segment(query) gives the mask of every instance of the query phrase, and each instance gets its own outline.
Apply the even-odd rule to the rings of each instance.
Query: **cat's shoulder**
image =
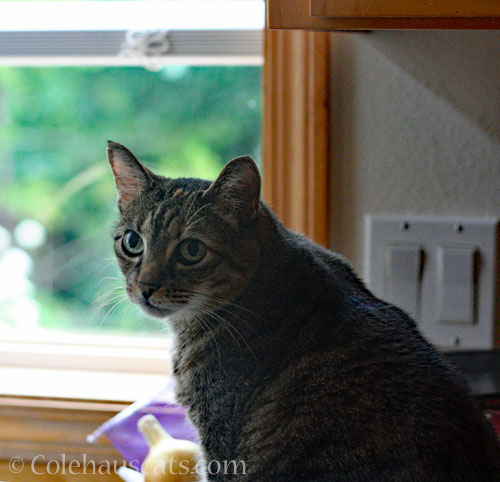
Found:
[[[338,282],[345,283],[367,295],[372,295],[346,258],[339,254],[313,242],[304,236],[299,234],[290,232],[288,237],[288,241],[303,253],[304,257],[308,260],[309,263],[314,264],[326,272]]]

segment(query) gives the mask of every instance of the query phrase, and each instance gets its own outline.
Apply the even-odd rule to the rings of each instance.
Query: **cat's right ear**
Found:
[[[151,183],[154,174],[148,169],[125,147],[118,143],[108,141],[107,148],[107,153],[109,162],[114,175],[118,194],[118,203],[119,207],[124,207],[131,201],[140,195],[143,190]]]
[[[215,180],[204,194],[204,198],[212,196],[219,205],[224,209],[248,219],[254,218],[259,208],[261,182],[260,173],[254,160],[248,156],[242,156],[234,159],[226,164],[216,180]]]

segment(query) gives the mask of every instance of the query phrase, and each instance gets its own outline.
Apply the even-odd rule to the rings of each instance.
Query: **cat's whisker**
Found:
[[[203,314],[203,315],[207,316],[216,322],[218,326],[219,326],[228,331],[234,341],[236,347],[239,349],[242,347],[240,345],[230,330],[228,330],[223,321],[225,320],[220,320],[212,313],[200,308],[200,310]]]
[[[199,218],[194,221],[189,223],[189,228],[191,228],[199,222],[205,219],[207,217],[203,216]]]
[[[258,360],[253,350],[248,342],[238,329],[234,326],[232,325],[230,321],[218,315],[217,314],[217,318],[225,325],[229,332],[231,330],[233,331],[239,336],[250,352],[254,358],[254,359]],[[215,314],[216,313],[212,314],[214,316]]]
[[[238,335],[242,338],[247,346],[249,346],[247,341],[239,331],[231,324],[230,320],[223,317],[216,313],[216,311],[222,311],[237,319],[239,323],[248,329],[256,336],[258,336],[258,333],[252,325],[251,323],[243,319],[235,313],[229,309],[227,300],[219,300],[202,293],[198,292],[192,292],[193,294],[197,294],[202,296],[206,302],[214,304],[213,308],[215,311],[211,311],[208,309],[209,305],[197,308],[201,311],[203,309],[205,314],[210,315],[215,315],[219,317],[222,322],[229,325],[233,330],[237,331]],[[260,317],[256,313],[255,316]],[[239,306],[235,304],[236,307]]]
[[[121,301],[121,299],[116,297],[108,299],[102,301],[97,307],[97,311],[100,312],[111,305],[116,302]]]
[[[105,258],[101,261],[105,262],[105,263],[101,268],[99,272],[103,272],[106,269],[113,263],[114,263],[116,258],[113,256],[114,257]]]
[[[98,302],[102,300],[105,300],[110,297],[122,296],[125,295],[125,288],[123,287],[117,286],[115,287],[109,288],[100,295],[96,300],[96,302]]]
[[[97,310],[99,314],[106,310],[111,310],[113,306],[113,305],[122,303],[126,300],[120,298],[117,298],[110,300],[107,302],[101,304],[97,309]]]
[[[126,299],[122,299],[116,301],[113,306],[109,309],[105,315],[101,320],[99,324],[101,326],[105,325],[106,323],[110,318],[113,313],[117,311],[118,307],[120,307],[125,300]]]
[[[96,299],[94,303],[97,307],[98,316],[100,316],[104,309],[112,305],[111,308],[107,309],[104,319],[108,319],[112,312],[115,311],[117,306],[125,302],[127,299],[124,286],[116,286],[103,294]],[[100,323],[102,326],[103,322]]]
[[[187,219],[186,224],[187,225],[189,225],[191,221],[194,217],[195,216],[205,208],[209,206],[210,204],[208,203],[203,205],[199,208]]]
[[[226,319],[214,312],[210,312],[203,308],[199,309],[206,315],[213,318],[213,319],[221,324],[223,328],[227,330],[239,348],[242,347],[241,346],[235,337],[233,332],[238,335],[254,357],[256,358],[255,354],[247,341],[243,335]]]
[[[249,309],[246,308],[241,305],[237,304],[226,299],[221,298],[217,298],[213,296],[203,292],[196,291],[189,289],[184,290],[190,294],[198,295],[202,296],[208,300],[212,301],[216,301],[222,303],[234,306],[235,307],[243,310],[259,318],[262,318],[262,316]]]
[[[193,198],[190,204],[186,214],[186,219],[189,219],[191,211],[200,192],[201,192],[202,188],[198,188],[194,193]]]
[[[124,298],[118,294],[114,294],[101,299],[97,299],[94,303],[96,307],[97,312],[101,312],[103,309],[117,301],[120,301]]]
[[[215,308],[217,311],[221,311],[237,319],[239,324],[240,323],[245,327],[251,331],[252,331],[254,335],[258,336],[259,335],[252,324],[249,321],[245,320],[229,309],[224,306],[220,306]],[[225,320],[228,322],[229,324],[229,320]]]
[[[98,307],[98,310],[101,311],[105,308],[116,303],[120,303],[126,300],[125,299],[125,298],[117,294],[115,295],[103,300]]]
[[[259,335],[257,332],[249,321],[245,320],[239,316],[233,311],[230,310],[228,304],[224,301],[219,301],[215,299],[207,297],[206,300],[208,303],[212,303],[214,306],[210,307],[216,311],[222,311],[235,318],[244,326],[252,331],[255,335]],[[214,311],[210,311],[211,313]]]
[[[242,306],[230,301],[215,297],[207,295],[206,293],[198,292],[190,290],[190,293],[201,296],[207,301],[215,304],[218,303],[215,307],[216,310],[220,310],[224,311],[233,316],[239,319],[244,324],[249,328],[256,334],[257,333],[253,328],[250,322],[244,320],[235,313],[229,309],[229,305],[234,307],[234,308],[242,310],[254,316],[259,319],[262,319],[262,316]]]
[[[120,278],[116,277],[109,276],[103,278],[99,281],[99,285],[101,285],[105,282],[107,281],[111,281],[122,284],[122,280]]]
[[[202,329],[203,330],[205,326],[205,328],[211,336],[215,345],[218,355],[219,363],[219,367],[222,372],[222,357],[219,346],[217,342],[216,336],[215,336],[210,328],[210,326],[200,317],[195,315],[195,319],[200,325]]]
[[[217,309],[221,309],[225,307],[232,306],[236,308],[247,312],[247,313],[252,315],[262,320],[262,316],[256,313],[255,312],[235,303],[225,300],[215,298],[211,298],[210,300],[216,302],[221,303],[221,307]],[[236,316],[236,314],[228,309],[225,310]]]

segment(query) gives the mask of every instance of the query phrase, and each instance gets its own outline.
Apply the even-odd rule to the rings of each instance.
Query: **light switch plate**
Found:
[[[387,262],[389,252],[395,247],[400,250],[391,258],[403,266],[413,267],[410,257],[404,255],[405,250],[410,253],[420,250],[421,258],[420,276],[416,280],[417,286],[413,286],[414,274],[402,278],[409,290],[407,294],[399,292],[397,299],[408,306],[399,306],[412,314],[424,335],[442,350],[459,350],[492,349],[494,345],[495,325],[498,295],[498,271],[499,218],[449,218],[410,216],[389,216],[367,216],[366,223],[365,263],[367,284],[378,297],[390,301],[391,295],[388,286],[389,269],[394,271],[394,266]],[[460,305],[454,306],[455,301]]]

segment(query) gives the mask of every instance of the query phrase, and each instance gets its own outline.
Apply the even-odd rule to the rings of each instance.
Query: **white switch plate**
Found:
[[[447,218],[411,216],[389,216],[367,216],[365,228],[366,239],[365,248],[366,283],[378,297],[389,300],[390,294],[387,287],[388,271],[395,268],[387,263],[387,254],[393,247],[415,249],[420,249],[422,253],[421,275],[416,281],[419,285],[409,288],[418,294],[417,306],[408,307],[406,311],[412,311],[420,329],[429,340],[443,350],[457,350],[492,349],[494,345],[495,323],[498,298],[499,265],[498,260],[499,218]],[[463,285],[451,286],[460,270],[449,264],[450,259],[464,260],[463,270],[467,271],[470,267],[466,256],[461,253],[474,253],[474,266],[470,278],[473,286]],[[461,307],[455,310],[453,297],[464,306],[464,316],[452,315],[461,311]],[[408,297],[399,295],[400,300],[415,300],[414,294],[410,292]],[[456,320],[443,320],[443,309],[447,318],[456,316]],[[463,283],[469,282],[468,273]],[[452,270],[443,272],[443,259],[445,270]]]

